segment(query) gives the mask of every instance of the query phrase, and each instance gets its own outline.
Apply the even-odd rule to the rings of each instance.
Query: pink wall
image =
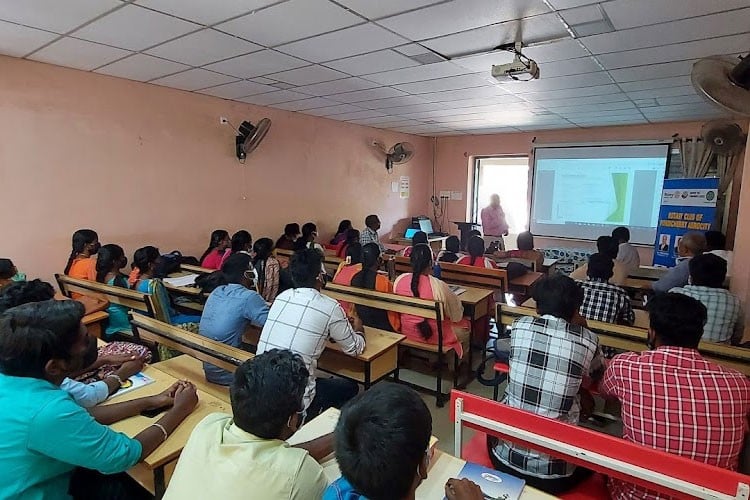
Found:
[[[464,191],[464,201],[448,201],[448,212],[454,217],[460,216],[470,217],[468,200],[471,196],[473,157],[495,155],[529,155],[533,145],[559,143],[620,141],[659,139],[669,139],[676,133],[685,136],[698,136],[703,122],[682,122],[665,124],[538,131],[527,133],[497,134],[493,135],[440,137],[437,142],[435,184],[436,191],[449,190]],[[537,238],[536,246],[594,247],[591,242],[545,238]],[[643,263],[650,263],[653,255],[652,248],[639,248]],[[735,182],[735,191],[733,195],[731,213],[736,213],[739,195],[739,182]],[[734,232],[734,220],[730,220],[730,237]],[[735,179],[740,180],[742,172],[738,169]],[[480,204],[487,201],[480,199]],[[451,231],[456,229],[452,224]]]
[[[367,213],[380,213],[385,234],[400,220],[423,211],[428,195],[432,153],[429,139],[256,106],[7,57],[0,57],[0,183],[3,187],[2,227],[5,235],[0,246],[0,256],[9,257],[30,276],[51,280],[53,273],[61,271],[69,253],[71,232],[84,226],[98,230],[102,243],[119,243],[130,258],[137,247],[152,243],[165,252],[176,248],[193,255],[202,253],[212,229],[248,229],[255,237],[278,237],[285,223],[315,221],[323,238],[331,234],[341,218],[350,218],[360,229]],[[273,120],[272,129],[258,148],[241,167],[234,156],[234,132],[218,123],[220,114],[237,124],[244,119],[255,121],[266,116]],[[375,137],[389,145],[407,139],[417,147],[414,159],[388,176],[383,163],[368,144]],[[391,191],[391,183],[401,175],[411,176],[411,197],[405,201]]]

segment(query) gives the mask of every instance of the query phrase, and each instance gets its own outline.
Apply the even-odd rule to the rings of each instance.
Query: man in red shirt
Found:
[[[687,296],[669,293],[656,296],[649,302],[650,324],[648,339],[650,350],[641,353],[629,352],[615,356],[609,364],[600,387],[601,395],[615,397],[621,401],[624,439],[709,464],[733,470],[737,469],[746,429],[746,420],[750,411],[750,383],[742,373],[716,364],[704,359],[697,350],[707,316],[706,309],[699,301]],[[657,499],[665,497],[641,487],[611,478],[609,486],[612,499]]]

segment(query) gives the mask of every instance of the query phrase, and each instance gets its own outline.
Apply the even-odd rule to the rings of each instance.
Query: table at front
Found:
[[[165,489],[165,479],[164,470],[166,465],[177,460],[195,426],[209,414],[217,412],[232,413],[231,405],[219,399],[198,389],[199,402],[195,409],[159,447],[134,468],[141,470],[128,471],[129,475],[137,480],[143,477],[143,466],[153,475],[155,497],[159,499],[163,496]],[[143,373],[155,380],[153,383],[120,396],[114,396],[103,404],[115,403],[158,394],[171,386],[178,379],[150,366],[144,369]],[[110,425],[113,430],[134,437],[159,419],[162,415],[152,418],[138,415]]]
[[[434,253],[436,254],[445,248],[445,242],[449,236],[440,236],[428,237],[428,242]],[[410,246],[412,245],[412,240],[405,238],[394,238],[391,242],[399,245]]]

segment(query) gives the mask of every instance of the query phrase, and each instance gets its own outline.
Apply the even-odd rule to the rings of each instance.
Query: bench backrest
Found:
[[[334,255],[324,254],[323,264],[326,270],[329,274],[334,275],[339,265],[345,260]],[[295,251],[283,249],[276,249],[276,257],[282,265],[282,267],[286,267]]]
[[[372,290],[328,283],[321,293],[337,300],[384,310],[397,312],[435,320],[440,323],[444,316],[442,303],[438,301],[404,296],[391,293],[379,292]]]
[[[161,321],[136,313],[131,313],[130,318],[133,334],[136,340],[144,341],[163,345],[219,367],[232,372],[245,361],[252,358],[253,354],[248,352],[199,335]]]
[[[104,298],[112,304],[118,304],[131,309],[144,312],[152,315],[154,312],[148,299],[148,294],[143,293],[120,287],[108,285],[94,281],[78,279],[62,274],[54,274],[61,292],[67,297],[71,297],[71,293],[77,293],[82,295],[93,296],[99,298]]]
[[[217,270],[206,268],[200,266],[188,264],[180,264],[180,270],[188,272],[198,274],[202,274],[206,273],[209,274]]]
[[[454,390],[451,394],[451,416],[454,420],[456,453],[460,456],[462,444],[462,430],[463,426],[533,449],[621,480],[640,485],[652,490],[685,498],[748,499],[750,478],[745,475],[637,444],[609,435],[538,415],[477,396]]]
[[[595,321],[587,320],[589,330],[597,334],[601,345],[628,351],[638,352],[646,350],[648,334],[646,329]],[[750,349],[735,347],[727,345],[708,342],[700,342],[698,349],[705,358],[718,364],[740,371],[746,375],[750,375]],[[517,319],[524,316],[538,316],[536,310],[526,307],[510,306],[506,304],[496,304],[496,323],[509,326]]]
[[[508,277],[506,269],[490,269],[452,263],[440,262],[440,268],[441,270],[440,279],[448,283],[473,287],[495,290],[499,290],[506,293],[508,289]]]

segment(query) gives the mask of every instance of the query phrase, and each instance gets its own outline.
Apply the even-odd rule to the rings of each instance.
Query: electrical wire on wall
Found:
[[[433,212],[433,219],[435,223],[437,232],[443,232],[443,222],[445,203],[437,195],[436,186],[435,165],[437,141],[437,137],[433,137],[432,166],[432,195],[430,199]]]

